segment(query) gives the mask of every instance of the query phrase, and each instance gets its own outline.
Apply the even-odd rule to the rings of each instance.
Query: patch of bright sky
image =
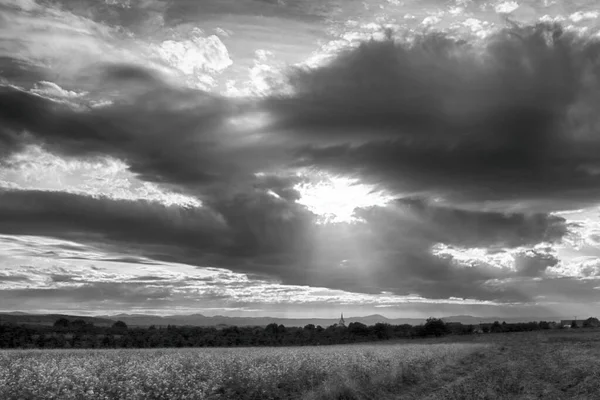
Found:
[[[94,160],[67,159],[47,152],[38,146],[29,146],[23,152],[12,155],[5,161],[0,169],[0,188],[27,190],[61,191],[71,193],[95,196],[106,196],[114,199],[133,200],[144,200],[158,202],[167,205],[178,205],[188,207],[201,207],[201,202],[194,197],[173,192],[160,187],[156,184],[139,180],[128,168],[126,164],[118,160],[107,157],[98,158]]]
[[[179,40],[165,40],[158,44],[151,45],[150,48],[154,51],[165,61],[171,66],[180,71],[185,79],[188,86],[196,87],[200,89],[209,89],[217,84],[215,76],[222,72],[231,66],[233,62],[226,47],[217,35],[205,36],[202,30],[198,28],[194,28],[186,36],[187,38]]]
[[[227,49],[217,36],[213,35],[206,37],[202,36],[203,32],[197,28],[193,28],[190,39],[180,41],[170,40],[163,41],[157,50],[161,56],[171,64],[187,74],[194,74],[198,69],[219,72],[229,67],[233,62],[229,56]]]
[[[438,244],[432,248],[432,254],[443,257],[451,257],[458,264],[465,266],[472,266],[484,264],[501,268],[508,268],[514,271],[514,257],[530,250],[545,253],[549,252],[559,260],[558,264],[545,270],[548,277],[569,277],[581,279],[588,279],[600,277],[600,223],[598,219],[600,209],[597,206],[551,213],[564,218],[569,230],[560,242],[552,244],[540,244],[531,249],[523,247],[511,249],[501,249],[497,251],[480,248],[462,248]],[[524,206],[524,211],[530,210],[531,206]]]
[[[551,272],[563,276],[567,276],[583,278],[600,278],[600,223],[598,219],[600,211],[599,207],[592,207],[583,209],[556,213],[566,219],[569,226],[568,234],[564,237],[561,243],[555,245],[558,258],[562,261]]]
[[[309,182],[301,182],[294,187],[300,194],[300,198],[297,202],[305,206],[320,217],[322,223],[353,222],[357,221],[353,214],[355,209],[373,206],[384,206],[394,198],[378,190],[375,186],[360,183],[357,179],[341,176],[330,176],[323,172],[316,175],[311,174]]]
[[[225,94],[230,97],[257,96],[265,96],[275,92],[280,93],[289,93],[290,90],[289,85],[286,81],[284,73],[286,65],[282,60],[275,58],[272,52],[264,49],[260,49],[255,51],[255,56],[252,67],[248,67],[248,76],[247,80],[233,79],[228,80],[226,84]]]
[[[467,248],[447,245],[439,243],[433,246],[431,250],[432,254],[438,257],[451,260],[454,265],[461,267],[469,267],[474,268],[486,266],[490,266],[509,272],[516,272],[517,258],[525,256],[546,256],[555,257],[559,254],[558,249],[549,243],[540,243],[532,247],[500,248],[496,249],[490,248]],[[559,259],[557,265],[551,267],[546,270],[548,276],[561,277],[559,276],[577,277],[581,277],[580,271],[589,263],[583,266],[581,258],[572,257],[565,259]]]
[[[541,243],[531,248],[525,247],[492,249],[480,248],[465,248],[438,244],[432,247],[432,254],[444,258],[451,258],[455,264],[467,267],[476,267],[480,265],[487,265],[512,271],[515,270],[515,257],[525,254],[532,250],[541,254],[553,255],[559,260],[558,264],[547,269],[546,272],[549,277],[570,277],[584,279],[600,277],[600,224],[597,220],[600,210],[597,206],[583,209],[553,213],[566,219],[568,227],[568,233],[560,242],[552,244],[546,243]]]
[[[447,245],[439,243],[432,247],[431,251],[433,255],[442,258],[450,258],[455,265],[466,267],[476,267],[483,264],[492,266],[497,268],[510,270],[514,269],[514,255],[523,250],[509,249],[501,249],[495,252],[485,248],[465,248]]]
[[[242,134],[246,131],[254,131],[263,128],[267,127],[272,120],[271,114],[263,111],[257,111],[255,112],[249,112],[230,118],[228,122],[236,133]]]
[[[498,4],[494,7],[495,11],[499,13],[509,13],[519,8],[519,4],[517,2],[513,1],[506,1]]]

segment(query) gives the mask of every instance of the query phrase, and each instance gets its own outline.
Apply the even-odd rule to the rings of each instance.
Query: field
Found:
[[[0,352],[0,399],[318,399],[535,399],[598,399],[600,395],[600,331],[579,330],[485,335],[410,342],[315,347],[141,350],[13,350]]]

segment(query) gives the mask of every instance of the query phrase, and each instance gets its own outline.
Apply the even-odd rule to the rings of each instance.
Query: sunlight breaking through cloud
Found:
[[[301,197],[297,201],[319,216],[321,223],[356,222],[360,220],[354,216],[354,209],[375,206],[384,206],[394,198],[384,194],[372,185],[362,184],[358,179],[339,176],[330,176],[319,172],[314,178],[309,174],[309,182],[303,182],[298,184],[293,188],[299,192]]]

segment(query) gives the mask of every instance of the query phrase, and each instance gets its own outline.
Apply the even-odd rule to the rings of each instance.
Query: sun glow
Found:
[[[343,177],[335,177],[323,175],[319,175],[318,179],[307,183],[303,182],[294,187],[300,193],[301,197],[297,202],[305,206],[311,211],[320,217],[319,222],[324,223],[355,222],[359,220],[353,215],[356,208],[375,206],[383,206],[393,199],[387,195],[376,189],[373,185],[361,184],[358,179]]]

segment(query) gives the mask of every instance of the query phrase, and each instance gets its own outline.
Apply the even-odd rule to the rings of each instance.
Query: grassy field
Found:
[[[456,337],[405,343],[283,348],[187,349],[151,350],[34,350],[0,352],[0,399],[289,399],[539,399],[600,399],[600,331],[572,330]]]

